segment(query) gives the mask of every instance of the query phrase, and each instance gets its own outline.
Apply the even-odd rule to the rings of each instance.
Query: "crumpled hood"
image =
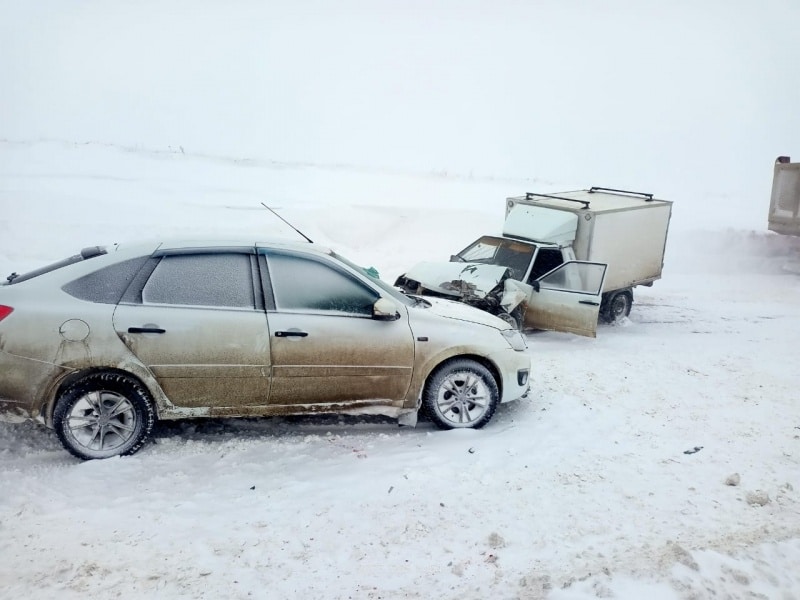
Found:
[[[461,297],[461,289],[451,284],[452,281],[462,281],[469,285],[472,292],[479,297],[486,297],[506,276],[508,268],[503,266],[475,263],[453,262],[442,263],[422,262],[413,267],[405,275],[408,279],[412,279],[422,284],[425,288],[455,297]]]
[[[463,303],[440,298],[430,297],[424,297],[432,305],[425,309],[443,317],[485,325],[501,331],[512,328],[509,324],[496,316]]]

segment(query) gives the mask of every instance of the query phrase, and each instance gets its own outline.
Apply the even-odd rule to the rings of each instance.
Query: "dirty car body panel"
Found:
[[[392,321],[372,319],[372,306],[381,295],[346,268],[316,257],[288,251],[264,250],[272,283],[267,321],[273,334],[271,338],[273,391],[270,400],[273,405],[287,405],[352,401],[379,400],[401,407],[410,383],[414,357],[414,344],[405,311]],[[313,291],[297,290],[293,283],[298,277],[303,280],[315,281],[338,293],[320,296]]]
[[[535,288],[512,280],[507,280],[505,298],[513,295],[513,299],[503,304],[514,309],[514,302],[519,296],[508,290],[521,290],[523,298],[521,302],[527,305],[524,314],[524,326],[528,328],[562,331],[595,338],[598,315],[607,265],[582,261],[568,261],[535,281]]]

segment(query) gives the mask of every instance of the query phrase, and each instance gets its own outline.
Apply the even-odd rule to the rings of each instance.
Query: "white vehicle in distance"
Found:
[[[11,274],[0,287],[0,408],[9,409],[54,428],[66,449],[82,460],[133,454],[145,444],[157,419],[286,415],[314,413],[375,414],[397,418],[401,424],[416,425],[418,411],[423,408],[439,428],[480,428],[488,423],[499,404],[527,395],[531,362],[524,337],[501,319],[471,307],[446,300],[405,295],[330,250],[310,243],[201,242],[196,241],[85,249],[70,258],[26,274]]]

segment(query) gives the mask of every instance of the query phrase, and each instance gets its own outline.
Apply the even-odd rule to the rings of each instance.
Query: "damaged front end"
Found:
[[[434,263],[424,262],[418,264],[396,280],[395,286],[401,288],[405,293],[441,297],[459,301],[498,316],[518,327],[519,323],[518,316],[512,316],[515,310],[527,297],[519,287],[520,283],[511,278],[511,270],[504,266],[478,263],[451,262],[447,263]]]

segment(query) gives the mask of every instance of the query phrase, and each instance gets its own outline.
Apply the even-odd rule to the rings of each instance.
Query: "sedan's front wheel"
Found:
[[[113,456],[133,454],[141,448],[151,433],[155,419],[153,404],[147,391],[134,379],[118,373],[96,373],[86,377],[66,389],[56,402],[53,419],[56,432],[64,447],[75,456],[84,460],[109,458]]]
[[[440,367],[430,376],[423,393],[423,405],[427,413],[436,425],[442,429],[463,428],[480,428],[489,422],[499,403],[499,390],[494,377],[486,367],[472,360],[461,359],[449,362]]]

